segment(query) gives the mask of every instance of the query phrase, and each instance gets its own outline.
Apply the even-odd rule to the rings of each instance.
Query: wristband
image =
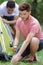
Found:
[[[15,45],[14,48],[17,48],[17,45]]]

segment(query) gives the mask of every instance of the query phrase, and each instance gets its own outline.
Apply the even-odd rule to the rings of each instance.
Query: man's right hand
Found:
[[[15,52],[17,50],[17,46],[15,46],[11,49]]]

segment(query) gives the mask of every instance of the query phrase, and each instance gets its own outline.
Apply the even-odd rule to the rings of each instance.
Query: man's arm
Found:
[[[13,48],[17,47],[19,42],[20,36],[20,30],[19,32],[18,28],[16,28],[16,34],[14,42]]]
[[[22,46],[17,55],[21,55],[27,47],[29,44],[31,40],[34,36],[34,35],[35,34],[32,33],[28,34],[28,35],[25,41],[24,41]]]
[[[14,20],[10,21],[6,20],[7,19],[2,18],[3,22],[4,22],[8,24],[16,24],[16,20],[18,19],[18,16],[14,16]]]

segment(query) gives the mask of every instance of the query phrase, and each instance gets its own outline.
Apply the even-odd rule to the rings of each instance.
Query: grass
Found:
[[[19,62],[14,65],[43,65],[43,50],[37,53],[38,57],[38,62],[31,63],[31,64],[26,62],[26,60],[23,61],[25,62]],[[12,65],[10,61],[8,62],[0,61],[0,65]]]
[[[31,64],[27,62],[26,61],[25,59],[22,63],[21,61],[15,64],[16,65],[43,65],[43,50],[39,51],[41,52],[37,52],[38,60],[38,62],[31,63]],[[5,40],[4,40],[6,44],[9,42],[9,38],[7,33],[4,33],[6,32],[4,28],[5,27],[2,28],[4,32],[3,31],[3,35]],[[8,61],[1,61],[0,59],[0,65],[12,65],[11,62],[11,61],[6,62]],[[23,39],[21,36],[20,43],[22,43]],[[42,28],[43,30],[43,27]],[[7,37],[6,38],[6,36],[7,36]]]

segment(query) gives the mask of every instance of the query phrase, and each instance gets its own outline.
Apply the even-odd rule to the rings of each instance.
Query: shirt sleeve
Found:
[[[3,16],[4,14],[4,7],[6,6],[7,2],[6,0],[5,2],[3,2],[0,6],[0,16]]]
[[[3,9],[0,8],[0,16],[3,16]]]
[[[15,16],[18,16],[19,15],[19,11],[18,8],[15,8]]]
[[[17,17],[19,14],[19,5],[16,3],[15,2],[15,7],[14,12]]]
[[[16,28],[19,29],[19,20],[17,18],[16,24]]]
[[[38,33],[40,29],[38,25],[33,25],[30,31],[31,32],[35,34],[37,34]]]
[[[16,24],[16,28],[18,28],[20,30],[21,18],[18,18]]]
[[[0,16],[3,16],[4,14],[4,6],[0,5]]]

